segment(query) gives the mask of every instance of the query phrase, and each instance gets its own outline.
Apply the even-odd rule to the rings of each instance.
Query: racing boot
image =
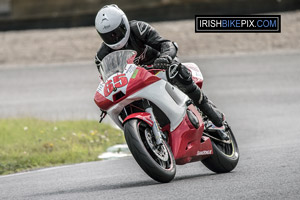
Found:
[[[217,109],[208,99],[204,94],[198,86],[193,92],[187,94],[194,102],[194,103],[203,113],[203,114],[207,116],[210,121],[206,121],[205,124],[205,128],[209,135],[222,141],[228,141],[230,138],[228,136],[226,128],[224,125],[225,119],[224,114]]]
[[[211,104],[209,102],[207,97],[195,83],[193,82],[195,90],[188,93],[187,94],[193,101],[196,106],[202,111],[204,115],[206,115],[211,122],[216,126],[218,127],[222,127],[223,125],[224,117],[223,113],[222,113]]]

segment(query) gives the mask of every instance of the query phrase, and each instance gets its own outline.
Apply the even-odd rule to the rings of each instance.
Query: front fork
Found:
[[[151,119],[153,122],[152,130],[154,134],[155,138],[156,145],[158,145],[158,146],[163,144],[162,139],[163,141],[162,137],[162,133],[158,126],[155,116],[153,112],[153,109],[149,102],[149,101],[144,99],[143,102],[144,107],[146,112],[150,114],[151,115]]]

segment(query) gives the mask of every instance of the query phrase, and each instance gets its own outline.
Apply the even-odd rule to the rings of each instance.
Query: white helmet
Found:
[[[130,28],[128,20],[124,12],[120,9],[119,9],[117,5],[111,4],[113,5],[107,5],[100,9],[95,19],[95,25],[96,29],[100,36],[103,40],[106,45],[115,50],[117,50],[123,48],[127,42],[129,38],[130,32]]]

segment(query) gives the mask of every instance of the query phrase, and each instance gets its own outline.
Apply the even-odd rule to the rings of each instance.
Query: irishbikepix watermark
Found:
[[[195,15],[195,33],[202,32],[281,32],[281,15],[254,15],[232,16],[211,16]]]

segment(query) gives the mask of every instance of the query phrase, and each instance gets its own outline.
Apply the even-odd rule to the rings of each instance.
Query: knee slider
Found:
[[[193,82],[192,80],[192,76],[191,72],[188,68],[181,64],[180,64],[178,73],[178,77],[175,78],[179,79],[177,80],[184,84],[188,85],[192,83]]]

